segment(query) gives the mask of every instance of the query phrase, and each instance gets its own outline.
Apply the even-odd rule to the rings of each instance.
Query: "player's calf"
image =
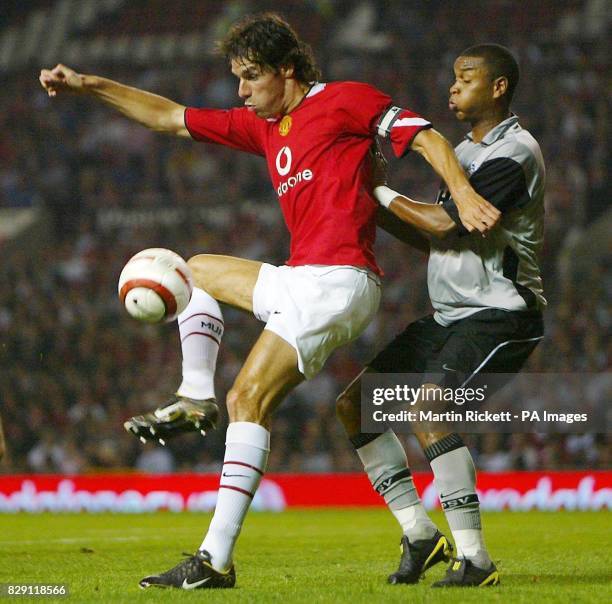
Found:
[[[360,406],[361,396],[361,378],[367,369],[357,376],[336,399],[336,414],[343,426],[349,438],[355,437],[361,433],[361,410]]]

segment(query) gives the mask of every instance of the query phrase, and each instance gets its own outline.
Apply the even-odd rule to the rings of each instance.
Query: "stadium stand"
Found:
[[[129,319],[116,300],[116,279],[126,259],[141,248],[164,246],[187,256],[203,250],[283,263],[288,243],[263,161],[223,149],[155,135],[82,98],[52,100],[37,86],[38,69],[59,60],[80,70],[100,73],[192,105],[229,106],[237,101],[235,84],[225,65],[211,53],[213,39],[233,20],[256,3],[200,1],[194,13],[193,3],[150,1],[39,0],[10,3],[0,22],[0,124],[0,209],[36,208],[40,215],[37,235],[0,240],[3,262],[0,278],[0,404],[10,452],[0,471],[80,472],[124,467],[208,471],[221,462],[223,430],[202,438],[186,437],[164,449],[144,448],[122,430],[123,419],[160,403],[179,384],[179,347],[175,326],[142,326]],[[521,59],[522,79],[514,109],[542,144],[548,175],[544,272],[548,300],[547,337],[529,362],[530,371],[601,372],[610,370],[611,285],[609,236],[599,235],[598,256],[583,261],[578,275],[572,268],[573,250],[587,242],[592,224],[611,217],[605,183],[611,162],[606,139],[609,132],[608,59],[600,2],[542,0],[518,11],[502,0],[479,3],[461,12],[455,3],[348,2],[284,2],[282,12],[314,47],[326,79],[357,79],[371,82],[434,121],[436,127],[457,143],[464,132],[445,107],[453,57],[464,48],[479,41],[495,41],[511,47]],[[386,275],[383,305],[376,320],[359,341],[334,355],[322,375],[293,393],[276,416],[270,471],[359,471],[358,461],[334,416],[334,397],[365,361],[407,322],[429,311],[423,258],[381,233],[377,252]],[[471,437],[479,466],[487,470],[610,467],[609,441],[598,435],[493,435]],[[217,393],[221,401],[260,327],[248,317],[226,309],[227,330],[219,360]],[[438,184],[424,163],[391,160],[391,185],[418,198],[433,199]],[[417,445],[407,438],[414,470],[428,467]],[[274,2],[257,2],[257,8],[278,8]]]

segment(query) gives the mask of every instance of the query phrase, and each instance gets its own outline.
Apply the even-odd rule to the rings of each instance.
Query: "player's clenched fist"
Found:
[[[56,96],[58,91],[63,90],[77,92],[83,88],[83,76],[77,73],[73,70],[61,64],[59,64],[51,70],[45,69],[41,70],[39,80],[42,86],[47,92],[50,97]]]
[[[501,213],[498,209],[472,190],[467,192],[460,203],[456,201],[457,206],[460,219],[469,232],[478,231],[484,234],[491,230],[498,223],[501,218]]]

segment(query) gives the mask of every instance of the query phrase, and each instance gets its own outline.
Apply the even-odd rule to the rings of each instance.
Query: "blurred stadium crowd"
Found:
[[[37,65],[1,75],[0,207],[42,207],[48,220],[48,237],[0,244],[0,407],[10,451],[1,471],[78,472],[126,468],[154,471],[219,469],[224,429],[205,437],[184,437],[165,448],[142,445],[122,430],[123,419],[159,405],[179,384],[180,350],[176,325],[144,326],[129,319],[116,300],[116,281],[123,264],[134,252],[147,247],[169,247],[186,257],[204,251],[282,263],[287,255],[287,238],[263,160],[224,149],[155,135],[83,97],[49,99],[37,85],[38,69],[51,65]],[[572,242],[607,210],[609,82],[604,26],[591,16],[599,3],[544,0],[517,7],[513,2],[342,2],[310,0],[282,2],[282,12],[313,47],[327,80],[354,79],[370,82],[428,118],[456,145],[466,131],[446,108],[453,58],[466,46],[489,40],[510,46],[520,58],[522,78],[513,108],[541,144],[548,170],[546,244],[542,260],[549,307],[546,315],[547,337],[530,360],[529,371],[602,372],[610,369],[610,252],[598,254],[576,278],[572,266]],[[269,471],[359,471],[359,463],[335,417],[334,398],[367,360],[405,324],[430,311],[426,286],[426,258],[379,232],[378,256],[385,273],[383,305],[375,322],[360,340],[334,355],[322,374],[293,393],[276,415]],[[223,61],[204,54],[198,60],[135,65],[100,58],[94,63],[72,63],[76,70],[97,73],[159,93],[188,105],[227,107],[237,103],[236,84]],[[478,466],[486,470],[586,467],[609,467],[609,445],[601,435],[489,435],[471,438]],[[278,8],[275,2],[226,2],[219,16],[212,1],[200,2],[207,23],[193,16],[193,3],[177,1],[169,20],[163,2],[136,0],[106,16],[82,36],[182,32],[203,26],[222,33],[231,19],[253,9]],[[226,333],[218,363],[217,395],[221,402],[261,325],[251,317],[225,308]],[[423,161],[411,157],[390,163],[390,184],[417,199],[433,199],[438,183]],[[6,27],[42,2],[24,2],[0,23]],[[428,467],[415,442],[408,437],[409,456],[414,470]]]

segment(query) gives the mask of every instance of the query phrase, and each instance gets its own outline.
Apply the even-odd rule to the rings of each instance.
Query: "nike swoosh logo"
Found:
[[[457,372],[457,370],[450,367],[445,363],[442,367],[443,370]]]
[[[188,582],[187,579],[184,579],[181,587],[184,589],[189,590],[194,589],[207,582],[211,580],[212,578],[213,577],[209,577],[202,579],[202,580],[191,583]]]
[[[461,491],[462,490],[461,488],[452,492],[445,494],[440,493],[440,498],[446,498],[451,496]]]
[[[249,476],[245,475],[235,474],[230,474],[223,472],[222,475],[224,477],[243,477],[247,478]]]

